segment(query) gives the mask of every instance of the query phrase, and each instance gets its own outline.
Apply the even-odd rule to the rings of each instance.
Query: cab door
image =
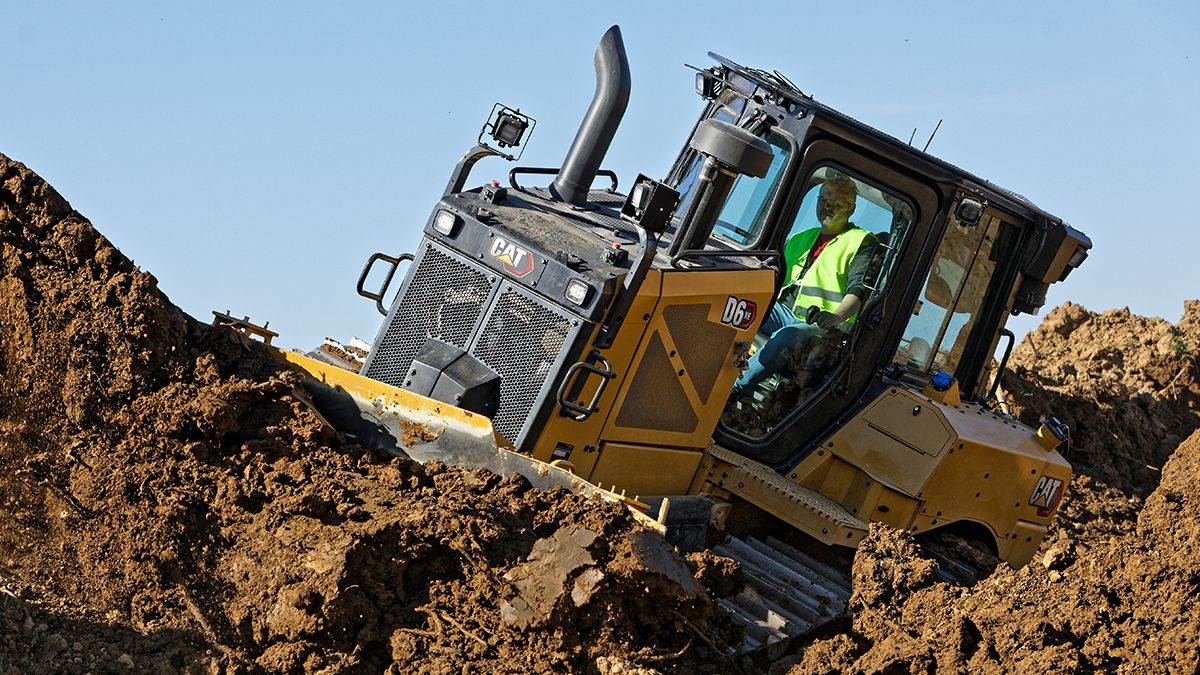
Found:
[[[793,465],[869,397],[872,383],[879,384],[878,372],[892,360],[915,295],[931,261],[936,219],[941,203],[938,188],[895,164],[843,142],[825,138],[807,143],[790,185],[786,204],[766,226],[761,246],[784,252],[789,240],[820,225],[815,214],[823,183],[848,180],[854,185],[856,205],[850,221],[869,235],[862,240],[872,248],[866,273],[855,288],[863,297],[854,321],[835,331],[811,331],[791,298],[776,299],[770,311],[779,313],[780,323],[794,322],[807,336],[797,345],[788,344],[784,359],[772,359],[780,368],[730,398],[715,437],[721,445],[781,470]],[[760,350],[767,349],[775,334],[760,334],[755,341]],[[862,272],[863,261],[855,258],[849,266]]]

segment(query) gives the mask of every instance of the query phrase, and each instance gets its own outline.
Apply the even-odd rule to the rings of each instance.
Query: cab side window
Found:
[[[951,216],[931,269],[895,356],[895,361],[918,373],[931,373],[941,370],[954,373],[982,303],[996,266],[990,256],[1002,222],[994,216],[986,216],[976,226],[966,226]]]

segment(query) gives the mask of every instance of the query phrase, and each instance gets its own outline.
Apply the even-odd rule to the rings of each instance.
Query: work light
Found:
[[[433,224],[433,229],[442,234],[448,236],[454,236],[458,224],[458,220],[457,216],[450,212],[445,210],[439,210],[434,219]]]
[[[568,283],[565,290],[565,296],[567,300],[579,306],[583,306],[587,302],[590,287],[586,282],[580,279],[571,279]]]

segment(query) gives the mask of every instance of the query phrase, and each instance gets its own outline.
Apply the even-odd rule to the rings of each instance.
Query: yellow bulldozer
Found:
[[[507,180],[467,188],[475,162],[490,157],[517,162],[536,122],[524,112],[497,104],[472,148],[458,161],[412,255],[371,255],[357,286],[386,317],[359,374],[287,353],[307,376],[315,405],[330,422],[357,441],[414,457],[526,475],[535,485],[625,500],[639,516],[685,550],[706,547],[741,562],[747,591],[721,603],[746,627],[748,651],[799,634],[842,613],[850,590],[844,561],[875,521],[922,536],[940,532],[974,543],[1015,567],[1027,564],[1040,544],[1072,474],[1066,455],[1070,430],[1052,418],[1032,430],[998,409],[994,395],[1015,338],[1004,326],[1008,315],[1038,312],[1049,285],[1062,280],[1087,257],[1090,239],[1033,203],[819,103],[782,75],[739,65],[712,53],[715,64],[694,74],[704,111],[664,180],[639,175],[625,195],[601,164],[629,100],[630,72],[618,27],[603,36],[595,54],[596,94],[561,168],[513,167]],[[822,305],[804,306],[794,293],[844,295],[833,289],[794,289],[792,240],[819,225],[823,186],[852,186],[853,224],[872,245],[858,280],[856,312],[836,325],[821,320]],[[760,330],[778,312],[803,338],[772,348],[777,331]],[[409,263],[397,289],[389,288],[400,263]]]

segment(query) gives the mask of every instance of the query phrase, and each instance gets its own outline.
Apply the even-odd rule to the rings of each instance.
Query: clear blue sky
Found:
[[[472,143],[495,100],[530,112],[539,121],[522,164],[551,167],[562,159],[593,92],[593,46],[611,23],[621,24],[633,74],[632,102],[605,164],[628,182],[639,172],[662,177],[701,108],[684,62],[706,67],[709,49],[748,65],[780,70],[820,100],[905,140],[915,126],[921,144],[941,117],[945,120],[929,151],[1030,198],[1088,233],[1096,244],[1090,261],[1050,295],[1049,307],[1069,298],[1097,310],[1123,306],[1176,321],[1184,299],[1200,297],[1200,220],[1192,209],[1200,180],[1200,2],[1160,2],[1152,10],[1131,2],[991,3],[504,3],[403,6],[397,3],[6,3],[0,17],[5,66],[0,95],[0,151],[37,170],[136,263],[153,273],[176,304],[203,321],[217,308],[271,323],[284,346],[313,347],[325,336],[374,338],[382,317],[353,288],[362,264],[371,253],[410,251],[458,156]],[[507,177],[508,164],[485,159],[472,181]],[[1023,333],[1039,319],[1010,323]]]

